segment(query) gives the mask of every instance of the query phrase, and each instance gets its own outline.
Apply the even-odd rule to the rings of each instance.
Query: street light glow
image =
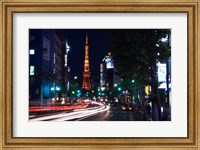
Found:
[[[59,91],[60,89],[60,87],[58,86],[56,86],[56,90]]]
[[[122,90],[121,87],[118,87],[118,91],[121,91]]]

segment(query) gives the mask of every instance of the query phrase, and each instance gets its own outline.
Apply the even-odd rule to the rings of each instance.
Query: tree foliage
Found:
[[[139,85],[145,85],[149,84],[149,78],[150,76],[153,81],[156,81],[156,62],[159,58],[157,53],[161,53],[162,49],[158,46],[161,44],[160,40],[161,38],[165,38],[170,31],[171,30],[163,29],[137,29],[132,30],[111,30],[107,31],[107,37],[111,44],[110,45],[110,49],[113,53],[113,57],[116,69],[117,69],[118,73],[122,79],[131,81],[133,78],[137,83]]]
[[[157,98],[158,91],[157,70],[156,65],[158,60],[166,58],[166,51],[170,49],[167,44],[163,44],[161,40],[162,38],[166,38],[169,33],[170,35],[170,30],[166,29],[137,29],[127,30],[121,29],[123,30],[106,30],[106,34],[110,44],[109,47],[113,55],[114,63],[116,69],[118,74],[123,80],[127,87],[131,87],[131,80],[134,80],[136,85],[144,89],[144,85],[151,85],[152,89],[152,95]],[[159,106],[159,100],[156,98],[154,98],[154,102]],[[145,94],[143,89],[143,95]]]

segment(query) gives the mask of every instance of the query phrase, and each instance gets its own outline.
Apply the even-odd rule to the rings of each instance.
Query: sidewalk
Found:
[[[141,110],[135,110],[134,114],[133,115],[133,120],[136,121],[150,121],[148,120],[147,119],[144,114]]]
[[[171,121],[171,111],[170,107],[163,107],[162,120],[163,121]]]
[[[138,110],[138,111],[140,118],[144,118],[141,120],[146,121],[153,121],[152,118],[152,110],[149,112],[147,112],[147,109],[142,108]],[[159,121],[171,121],[171,109],[168,107],[163,107],[163,113],[161,110],[162,115],[161,113],[161,120]]]

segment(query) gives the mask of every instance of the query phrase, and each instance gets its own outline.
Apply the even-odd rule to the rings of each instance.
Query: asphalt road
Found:
[[[131,111],[122,111],[120,108],[116,107],[111,107],[110,109],[104,112],[101,112],[97,114],[83,118],[82,118],[78,120],[85,121],[133,121],[133,112]]]
[[[100,105],[98,106],[81,109],[76,109],[72,111],[68,111],[56,112],[39,115],[32,115],[29,117],[29,121],[142,121],[146,119],[142,116],[142,114],[135,111],[123,111],[118,107],[111,107],[104,105]]]

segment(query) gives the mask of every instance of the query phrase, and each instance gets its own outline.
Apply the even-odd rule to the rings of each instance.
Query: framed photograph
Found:
[[[169,1],[155,0],[157,1],[112,0],[106,1],[98,0],[94,2],[90,0],[83,1],[57,0],[30,1],[20,0],[6,0],[0,2],[1,14],[1,40],[0,44],[1,50],[0,56],[1,88],[1,144],[1,149],[115,149],[185,149],[198,150],[200,144],[198,127],[200,123],[199,118],[199,59],[199,15],[200,11],[199,0],[184,1],[184,0]]]

